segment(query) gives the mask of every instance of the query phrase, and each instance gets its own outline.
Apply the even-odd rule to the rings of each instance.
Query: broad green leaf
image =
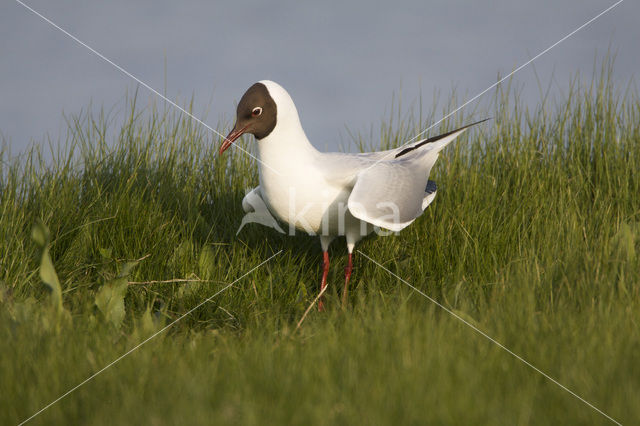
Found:
[[[62,310],[62,301],[61,288],[59,280],[52,261],[50,257],[48,247],[45,247],[42,253],[40,268],[40,277],[43,282],[51,291],[51,298],[53,305]]]
[[[32,238],[40,248],[44,248],[49,242],[50,238],[50,232],[47,226],[38,218],[32,229]]]
[[[125,315],[124,297],[125,297],[128,285],[126,278],[117,278],[106,283],[98,292],[95,298],[95,304],[102,313],[105,319],[116,327],[120,327],[124,319]]]
[[[139,261],[130,261],[132,262],[127,262],[122,266],[119,275],[118,273],[118,278],[124,278],[129,276],[133,268],[138,265]]]
[[[50,233],[48,228],[41,220],[37,220],[32,229],[32,237],[35,242],[42,249],[39,272],[40,277],[43,283],[48,287],[51,292],[51,303],[59,310],[63,310],[61,288],[59,280],[49,253],[48,245],[50,238]]]
[[[112,249],[110,248],[99,248],[99,252],[102,257],[108,259],[112,259]]]
[[[157,327],[153,319],[150,307],[147,307],[144,312],[139,319],[137,323],[137,327],[145,336],[149,335],[155,331]]]

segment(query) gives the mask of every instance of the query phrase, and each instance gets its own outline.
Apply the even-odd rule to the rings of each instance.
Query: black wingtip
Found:
[[[437,186],[436,182],[432,180],[428,180],[425,190],[425,193],[428,194],[432,194],[436,192],[437,190]]]
[[[395,159],[422,146],[426,144],[435,142],[452,134],[465,129],[484,122],[492,119],[492,117],[489,117],[473,123],[472,123],[451,131],[440,135],[436,136],[420,141],[415,145],[404,149],[397,154],[396,153]]]

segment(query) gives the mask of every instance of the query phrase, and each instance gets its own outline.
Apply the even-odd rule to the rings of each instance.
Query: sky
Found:
[[[392,2],[350,1],[167,1],[23,0],[26,4],[152,87],[181,105],[194,97],[194,114],[216,129],[218,122],[232,124],[236,104],[249,85],[266,78],[280,83],[293,97],[309,140],[320,150],[353,149],[347,131],[368,133],[386,118],[392,106],[392,95],[400,95],[407,108],[421,96],[428,104],[436,92],[446,96],[454,88],[469,99],[548,47],[611,5],[616,0],[518,1],[418,1],[400,0]],[[0,136],[14,157],[33,144],[44,145],[63,140],[67,129],[63,114],[72,116],[91,106],[113,111],[116,123],[124,107],[125,94],[135,91],[137,83],[15,1],[5,0],[0,6]],[[640,2],[627,0],[514,75],[526,104],[535,105],[540,101],[539,81],[550,85],[551,96],[562,98],[576,72],[590,79],[595,59],[602,59],[609,50],[615,53],[614,82],[623,90],[639,71]],[[139,90],[141,103],[162,105],[162,100],[141,86]],[[225,133],[230,129],[222,125],[219,130]]]

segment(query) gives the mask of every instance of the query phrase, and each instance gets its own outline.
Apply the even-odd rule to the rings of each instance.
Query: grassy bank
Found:
[[[67,148],[48,165],[34,152],[18,162],[3,158],[0,186],[0,424],[12,424],[25,419],[280,250],[280,254],[33,419],[33,424],[290,424],[607,424],[607,419],[360,255],[356,256],[349,308],[338,308],[345,251],[340,242],[333,247],[327,313],[312,312],[297,332],[294,327],[318,290],[320,251],[317,241],[306,236],[286,237],[252,223],[235,236],[243,214],[240,202],[246,190],[258,184],[255,163],[237,150],[222,158],[214,154],[221,141],[189,119],[172,112],[140,111],[133,105],[115,140],[105,140],[110,120],[90,113],[71,120]],[[490,116],[494,119],[466,134],[443,153],[432,174],[439,186],[437,198],[422,217],[398,236],[365,239],[358,248],[618,421],[631,424],[640,417],[640,257],[640,103],[636,93],[620,93],[610,84],[606,68],[599,80],[575,83],[568,97],[527,112],[509,90],[501,87],[491,108],[455,120],[460,123]],[[380,147],[400,144],[430,124],[412,115],[382,124],[379,138],[353,137],[360,146]],[[440,130],[451,129],[457,123],[445,122]]]

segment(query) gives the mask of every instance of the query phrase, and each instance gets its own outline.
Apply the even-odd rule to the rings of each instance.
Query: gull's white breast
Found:
[[[311,164],[296,161],[285,166],[279,161],[274,160],[266,163],[271,167],[260,167],[260,186],[263,198],[270,210],[278,219],[300,230],[310,233],[324,235],[343,235],[345,227],[351,224],[353,218],[348,211],[348,200],[351,190],[351,186],[342,186],[327,182],[323,174]],[[277,174],[278,166],[287,173]],[[265,161],[264,156],[260,160]]]

